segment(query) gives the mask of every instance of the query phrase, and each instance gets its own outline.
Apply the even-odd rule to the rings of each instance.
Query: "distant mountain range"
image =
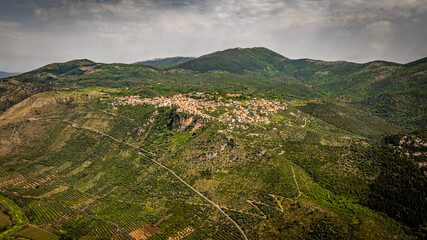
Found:
[[[4,72],[0,71],[0,78],[3,78],[15,76],[20,74],[21,73],[16,73]]]
[[[150,60],[142,61],[134,63],[136,64],[140,64],[154,66],[171,66],[181,64],[189,61],[195,59],[195,57],[169,57],[167,58],[158,58]]]

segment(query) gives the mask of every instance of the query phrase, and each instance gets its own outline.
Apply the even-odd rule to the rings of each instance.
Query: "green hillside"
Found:
[[[370,148],[358,145],[361,138],[315,118],[302,127],[304,114],[295,117],[289,113],[296,110],[292,107],[272,118],[271,125],[254,125],[245,130],[228,131],[222,122],[202,121],[171,108],[156,108],[142,105],[113,107],[100,99],[101,93],[80,91],[74,92],[67,91],[39,94],[10,109],[1,117],[2,141],[14,136],[15,141],[3,146],[1,153],[2,194],[16,202],[24,211],[33,225],[46,226],[55,223],[54,227],[44,228],[57,235],[74,238],[126,238],[126,234],[137,234],[137,230],[153,239],[161,239],[173,236],[184,229],[190,232],[192,238],[241,238],[239,231],[223,214],[154,161],[159,162],[173,171],[184,180],[221,207],[243,230],[249,239],[267,239],[288,236],[311,238],[328,237],[344,239],[355,237],[372,239],[396,236],[408,238],[401,224],[358,203],[360,201],[368,201],[371,178],[381,170],[367,159],[365,164],[342,161],[339,157],[343,154],[356,157],[358,153],[349,149],[353,144],[365,150]],[[327,178],[333,173],[333,185]],[[374,230],[366,233],[366,227]],[[317,172],[325,167],[329,170]],[[156,223],[168,216],[167,220]]]
[[[178,65],[160,67],[141,64],[103,64],[84,59],[51,64],[21,75],[0,79],[0,221],[0,239],[44,238],[61,239],[424,239],[426,235],[426,161],[427,157],[426,118],[426,59],[404,64],[377,61],[363,64],[345,62],[329,62],[307,59],[291,60],[265,48],[236,48],[209,54]]]
[[[48,65],[30,72],[4,80],[2,90],[5,96],[13,95],[17,88],[25,85],[27,89],[37,88],[37,92],[48,90],[55,88],[75,88],[93,86],[124,88],[131,88],[137,92],[148,92],[155,95],[166,94],[172,94],[178,92],[185,93],[195,91],[220,91],[243,92],[246,94],[269,98],[284,97],[302,98],[306,99],[323,96],[323,94],[301,83],[291,76],[282,76],[269,78],[262,75],[255,75],[249,76],[236,74],[228,72],[211,71],[204,73],[168,67],[159,67],[137,64],[101,64],[86,60],[76,60],[68,62]],[[1,100],[2,106],[1,111],[24,99],[19,97],[19,101],[13,97],[8,97]],[[35,91],[23,91],[27,97]]]
[[[189,61],[195,59],[194,57],[170,57],[168,58],[157,58],[157,59],[142,61],[134,63],[137,64],[141,64],[146,65],[163,67],[166,66],[171,66],[181,64]]]
[[[380,118],[369,114],[366,112],[359,110],[347,105],[340,104],[336,104],[329,102],[310,102],[306,105],[298,108],[302,111],[344,130],[364,136],[374,137],[380,135],[388,135],[397,133],[403,131],[403,129],[395,126]]]
[[[427,119],[426,105],[427,97],[426,82],[427,76],[425,73],[427,66],[424,59],[405,65],[388,62],[377,61],[364,64],[360,64],[344,62],[327,62],[308,60],[298,60],[289,62],[294,68],[291,74],[303,83],[308,84],[337,101],[352,105],[360,109],[371,113],[392,123],[414,130],[425,125],[425,119]]]
[[[211,54],[205,55],[180,65],[180,68],[201,72],[205,72],[214,70],[227,71],[233,73],[239,73],[239,74],[251,71],[255,71],[263,73],[275,74],[277,72],[281,72],[285,70],[285,66],[283,62],[286,58],[272,51],[265,48],[248,48],[246,49],[238,48],[216,52]]]

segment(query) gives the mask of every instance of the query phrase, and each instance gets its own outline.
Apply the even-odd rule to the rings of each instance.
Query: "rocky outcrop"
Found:
[[[187,132],[192,132],[204,126],[207,122],[207,120],[196,116],[194,116],[187,114],[174,111],[170,113],[170,116],[171,120],[168,127],[173,131],[178,133]]]

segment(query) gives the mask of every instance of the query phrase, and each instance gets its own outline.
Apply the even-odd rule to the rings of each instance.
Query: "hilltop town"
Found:
[[[199,93],[177,94],[171,97],[140,98],[139,96],[121,97],[116,99],[118,104],[132,105],[139,104],[147,104],[154,105],[158,107],[163,107],[168,106],[177,107],[177,111],[195,115],[208,119],[221,121],[229,124],[238,123],[244,123],[248,124],[255,123],[262,123],[269,124],[270,122],[268,116],[272,114],[276,114],[278,110],[282,110],[287,109],[287,104],[277,100],[256,99],[237,101],[232,98],[239,98],[241,94],[233,94],[227,93],[224,97],[198,92]],[[214,117],[212,113],[218,110],[221,109],[223,113],[218,116],[220,117]]]

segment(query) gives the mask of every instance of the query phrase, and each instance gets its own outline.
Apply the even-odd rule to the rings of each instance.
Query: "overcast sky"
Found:
[[[341,60],[364,62],[380,59],[404,63],[427,56],[427,0],[269,0],[63,0],[0,0],[0,71],[22,72],[34,69],[49,63],[85,58],[98,62],[118,62],[129,63],[158,57],[181,56],[199,56],[215,51],[237,47],[266,47],[289,58],[309,58],[325,60]]]

